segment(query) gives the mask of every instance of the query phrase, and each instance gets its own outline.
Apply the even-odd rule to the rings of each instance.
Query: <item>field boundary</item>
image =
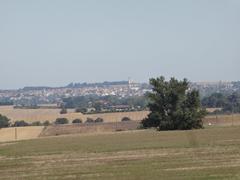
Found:
[[[115,122],[97,123],[93,123],[75,124],[59,125],[55,125],[49,126],[44,129],[40,135],[40,137],[50,136],[54,136],[72,134],[90,133],[109,132],[120,131],[135,130],[139,128],[140,126],[140,122],[142,121],[129,121],[125,122]]]

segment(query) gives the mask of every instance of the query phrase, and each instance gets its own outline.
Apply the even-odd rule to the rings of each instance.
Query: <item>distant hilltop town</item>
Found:
[[[151,86],[147,83],[137,83],[130,80],[128,81],[105,82],[101,83],[71,83],[64,87],[25,87],[21,89],[15,90],[0,90],[0,105],[13,105],[46,104],[60,104],[64,98],[93,95],[96,96],[115,96],[120,98],[138,96],[144,96],[147,92],[151,91]],[[236,82],[197,82],[191,83],[191,89],[195,89],[199,90],[202,97],[207,96],[215,92],[226,93],[231,93],[235,91],[240,91],[240,81]]]

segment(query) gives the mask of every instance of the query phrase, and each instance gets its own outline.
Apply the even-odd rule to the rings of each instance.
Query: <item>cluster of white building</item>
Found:
[[[136,96],[141,96],[145,94],[146,92],[150,91],[150,89],[142,84],[138,83],[130,83],[132,84],[115,85],[109,86],[105,86],[97,87],[99,86],[92,87],[70,88],[66,87],[58,88],[28,88],[17,90],[1,91],[0,94],[0,98],[8,98],[16,104],[23,104],[27,103],[32,104],[37,103],[35,104],[44,103],[56,103],[60,102],[63,98],[81,96],[91,95],[104,96],[109,96],[109,95],[121,97]]]

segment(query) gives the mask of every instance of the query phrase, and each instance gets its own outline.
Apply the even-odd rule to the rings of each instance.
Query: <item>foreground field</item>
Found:
[[[240,154],[239,150],[240,146],[240,127],[221,127],[209,129],[190,131],[158,132],[151,130],[138,131],[103,134],[53,137],[54,138],[43,138],[32,140],[28,140],[11,143],[0,144],[0,179],[104,179],[181,179],[240,179]]]

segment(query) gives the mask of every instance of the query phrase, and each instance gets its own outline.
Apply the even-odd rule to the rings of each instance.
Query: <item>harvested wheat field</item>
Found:
[[[0,114],[4,115],[8,117],[13,121],[19,120],[23,120],[27,122],[42,121],[48,120],[52,121],[59,117],[61,117],[59,112],[61,111],[58,109],[15,109],[11,106],[3,106],[1,107],[0,108]]]
[[[67,136],[63,136],[30,140],[20,141],[12,143],[0,143],[0,172],[1,174],[0,179],[23,179],[36,180],[40,179],[59,180],[64,179],[109,180],[113,179],[117,180],[146,179],[157,180],[161,179],[192,180],[212,179],[216,180],[227,179],[240,179],[240,154],[239,150],[240,146],[240,127],[216,127],[218,128],[188,131],[177,131],[159,132],[152,130],[143,130],[127,132],[123,132],[99,134]]]
[[[28,127],[24,127],[10,128],[4,128],[0,129],[0,142],[12,141],[17,140],[31,139],[38,138],[41,133],[43,129],[43,127],[39,126],[38,127],[32,126]]]
[[[54,122],[57,118],[62,117],[69,119],[70,121],[79,118],[83,120],[84,121],[89,117],[95,119],[99,117],[104,119],[104,122],[120,122],[123,117],[129,117],[130,119],[139,121],[145,118],[149,113],[149,111],[127,112],[105,113],[84,115],[80,113],[76,113],[75,114],[74,109],[68,109],[68,113],[66,114],[60,114],[60,109],[15,109],[11,106],[0,106],[0,114],[4,115],[10,118],[12,122],[16,121],[17,120],[23,120],[30,123],[35,121],[39,121],[43,122],[47,120],[51,122]],[[212,125],[224,126],[235,125],[240,125],[240,114],[236,114],[232,115],[227,115],[207,116],[204,120],[204,124],[207,125],[211,124]]]
[[[146,117],[149,112],[148,111],[130,112],[124,112],[110,113],[96,114],[88,115],[84,115],[80,113],[75,113],[73,109],[68,109],[68,113],[66,114],[60,114],[60,109],[15,109],[11,106],[0,106],[0,114],[4,115],[10,118],[13,122],[17,120],[23,120],[30,123],[35,121],[39,121],[43,122],[47,120],[51,122],[55,121],[57,118],[62,117],[66,118],[70,120],[75,120],[73,119],[79,118],[85,121],[88,117],[93,118],[95,119],[99,117],[103,118],[105,122],[113,122],[120,121],[124,117],[128,117],[132,119],[133,120],[141,120]]]
[[[219,115],[213,116],[215,115],[210,116],[206,116],[204,120],[203,121],[206,127],[207,126],[210,124],[212,125],[210,126],[236,126],[240,125],[240,114],[233,114],[231,115]]]

